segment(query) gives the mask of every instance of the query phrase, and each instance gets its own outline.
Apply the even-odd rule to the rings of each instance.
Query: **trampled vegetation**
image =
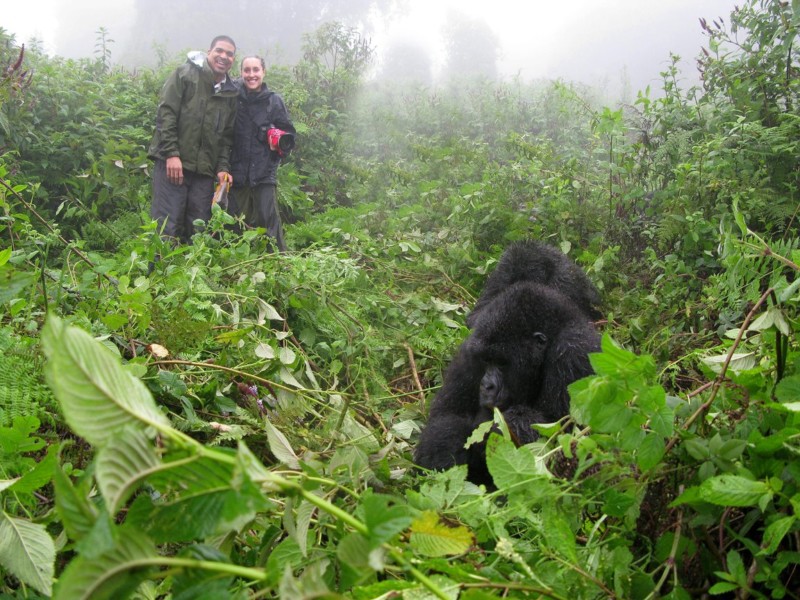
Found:
[[[725,22],[704,23],[709,42],[699,61],[703,87],[685,87],[676,68],[666,69],[659,94],[641,93],[631,105],[604,107],[587,90],[567,83],[455,81],[435,89],[364,81],[371,48],[349,30],[333,24],[306,39],[303,62],[269,70],[268,79],[286,100],[301,137],[296,153],[281,169],[279,190],[291,253],[269,254],[258,231],[235,235],[219,209],[191,246],[165,246],[148,217],[150,186],[146,153],[159,86],[172,66],[132,73],[112,68],[105,50],[94,60],[70,61],[19,48],[0,30],[0,222],[0,403],[0,594],[5,598],[587,598],[800,598],[800,355],[798,351],[800,130],[798,41],[799,4],[749,0]],[[541,441],[519,448],[505,435],[492,434],[488,461],[499,490],[490,493],[465,481],[465,469],[421,474],[411,463],[412,450],[449,357],[466,334],[464,317],[507,243],[526,238],[545,240],[565,251],[584,268],[604,294],[603,351],[591,357],[596,375],[572,385],[572,420],[541,427]]]

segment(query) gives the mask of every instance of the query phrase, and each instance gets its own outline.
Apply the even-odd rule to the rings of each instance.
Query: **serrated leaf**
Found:
[[[651,414],[649,425],[652,430],[663,437],[671,437],[674,431],[674,423],[675,419],[673,410],[665,405]]]
[[[542,459],[538,457],[526,446],[518,448],[510,441],[496,434],[491,434],[487,442],[486,453],[487,466],[497,487],[501,490],[523,493],[534,499],[550,491],[550,485],[548,480],[551,476]]]
[[[800,376],[795,375],[788,377],[786,377],[779,382],[775,389],[775,392],[777,400],[782,403],[787,403],[800,400]]]
[[[54,600],[112,600],[126,597],[143,581],[149,577],[151,569],[146,568],[158,559],[158,555],[152,542],[144,535],[127,527],[124,535],[120,535],[115,547],[110,550],[90,559],[80,556],[71,561],[68,567],[60,577],[54,591]]]
[[[57,468],[58,460],[58,448],[56,445],[48,447],[46,456],[21,477],[16,479],[13,485],[13,490],[17,493],[29,493],[39,489],[49,483],[53,478],[54,469]]]
[[[98,451],[97,460],[96,477],[101,493],[105,499],[109,514],[114,515],[135,490],[139,482],[159,466],[160,462],[153,444],[141,430],[130,427],[126,427],[109,443]]]
[[[448,526],[441,522],[436,512],[432,511],[426,511],[411,523],[410,546],[419,554],[429,557],[454,556],[466,553],[474,543],[474,538],[471,531],[467,527],[461,526]]]
[[[48,597],[51,593],[56,551],[54,543],[44,526],[10,516],[0,510],[0,563],[7,572],[13,575],[22,582]]]
[[[412,520],[407,506],[397,503],[396,499],[382,494],[366,493],[362,498],[361,504],[364,514],[364,522],[369,531],[368,537],[373,548],[377,548],[381,544],[388,541],[408,527]]]
[[[653,433],[648,433],[638,448],[636,455],[636,460],[638,465],[645,473],[660,463],[665,453],[665,442],[661,436]]]
[[[740,507],[757,505],[764,497],[772,493],[768,485],[761,481],[755,481],[739,476],[726,474],[710,478],[700,485],[700,495],[703,500],[721,506],[735,506]]]
[[[493,425],[493,421],[486,421],[477,426],[468,437],[465,443],[465,448],[468,448],[475,444],[483,442],[487,435],[492,429]]]
[[[284,434],[277,429],[271,422],[265,420],[264,424],[267,434],[270,450],[279,461],[291,469],[300,470],[300,462],[289,441]]]
[[[46,367],[46,379],[62,407],[65,419],[71,429],[95,446],[103,447],[126,425],[133,424],[142,428],[150,426],[165,429],[170,427],[169,421],[159,410],[146,386],[122,367],[118,358],[81,329],[68,325],[54,315],[50,315],[41,335],[43,349],[48,359]]]
[[[190,541],[238,530],[252,520],[258,512],[267,510],[271,507],[269,499],[263,494],[259,486],[249,478],[250,466],[249,461],[240,456],[234,464],[225,463],[210,457],[190,457],[173,461],[163,460],[161,467],[147,478],[147,482],[162,494],[157,504],[150,495],[140,494],[128,510],[127,523],[140,528],[153,538],[156,543]]]
[[[337,557],[342,563],[348,565],[351,569],[362,570],[371,569],[370,562],[370,556],[371,548],[368,539],[360,533],[355,532],[347,535],[340,540],[337,546]]]

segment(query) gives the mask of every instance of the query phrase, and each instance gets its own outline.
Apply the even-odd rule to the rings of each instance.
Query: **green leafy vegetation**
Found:
[[[749,0],[724,23],[702,23],[709,42],[700,59],[702,86],[683,88],[675,60],[664,72],[659,94],[642,91],[633,105],[605,106],[588,90],[565,83],[454,81],[432,89],[407,82],[401,87],[363,79],[372,49],[356,34],[334,23],[305,38],[304,58],[293,68],[277,68],[267,76],[287,101],[301,139],[280,173],[280,196],[290,253],[272,254],[259,231],[233,234],[230,217],[218,209],[190,246],[165,246],[149,219],[149,167],[145,154],[160,84],[175,62],[155,71],[128,72],[112,67],[109,32],[100,30],[96,60],[70,61],[20,48],[0,29],[0,224],[0,471],[0,595],[5,598],[556,598],[798,598],[800,553],[800,406],[798,188],[798,3]],[[491,493],[466,481],[466,467],[425,474],[411,464],[412,451],[449,359],[467,332],[463,320],[506,244],[525,238],[543,239],[565,251],[585,269],[605,297],[602,350],[590,358],[596,374],[571,385],[572,413],[568,422],[538,425],[540,440],[518,448],[502,426],[487,441],[487,462],[498,488]]]

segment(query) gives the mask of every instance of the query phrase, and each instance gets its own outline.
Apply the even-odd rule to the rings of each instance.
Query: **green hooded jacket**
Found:
[[[164,84],[160,96],[157,112],[155,132],[149,150],[149,158],[162,160],[179,155],[184,169],[198,174],[215,177],[219,171],[230,172],[230,157],[237,104],[237,89],[229,77],[224,80],[216,92],[214,74],[202,52],[190,53],[187,62],[177,68]]]

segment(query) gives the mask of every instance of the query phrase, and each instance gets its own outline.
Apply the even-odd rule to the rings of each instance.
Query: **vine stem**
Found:
[[[370,532],[367,525],[347,512],[325,499],[307,490],[299,483],[277,474],[270,472],[270,478],[260,481],[278,485],[284,493],[296,494],[311,504],[349,526],[358,533],[368,537]],[[193,447],[200,455],[229,464],[236,464],[236,457],[206,447],[189,436],[170,427],[152,423],[162,435],[183,445]],[[430,578],[414,566],[403,556],[401,551],[388,544],[382,545],[394,560],[406,570],[424,587],[432,594],[442,600],[449,600],[449,596]],[[238,574],[251,579],[260,580],[264,578],[263,572],[225,563],[210,562],[214,570]],[[192,561],[188,559],[164,559],[158,564],[167,564],[163,561],[169,560],[175,566],[192,566],[204,569],[207,561]],[[175,561],[189,561],[193,565],[181,564]],[[237,572],[222,567],[232,567],[243,571]],[[259,481],[258,477],[253,480]]]
[[[742,339],[750,324],[753,320],[756,314],[769,297],[775,292],[774,288],[769,288],[762,295],[758,301],[749,312],[744,322],[739,329],[737,336],[733,344],[729,350],[725,360],[719,373],[711,385],[712,390],[710,396],[687,420],[683,425],[681,429],[686,430],[712,405],[723,382],[733,356],[741,343]],[[665,453],[669,453],[678,441],[680,436],[674,435],[669,441],[665,448]]]

